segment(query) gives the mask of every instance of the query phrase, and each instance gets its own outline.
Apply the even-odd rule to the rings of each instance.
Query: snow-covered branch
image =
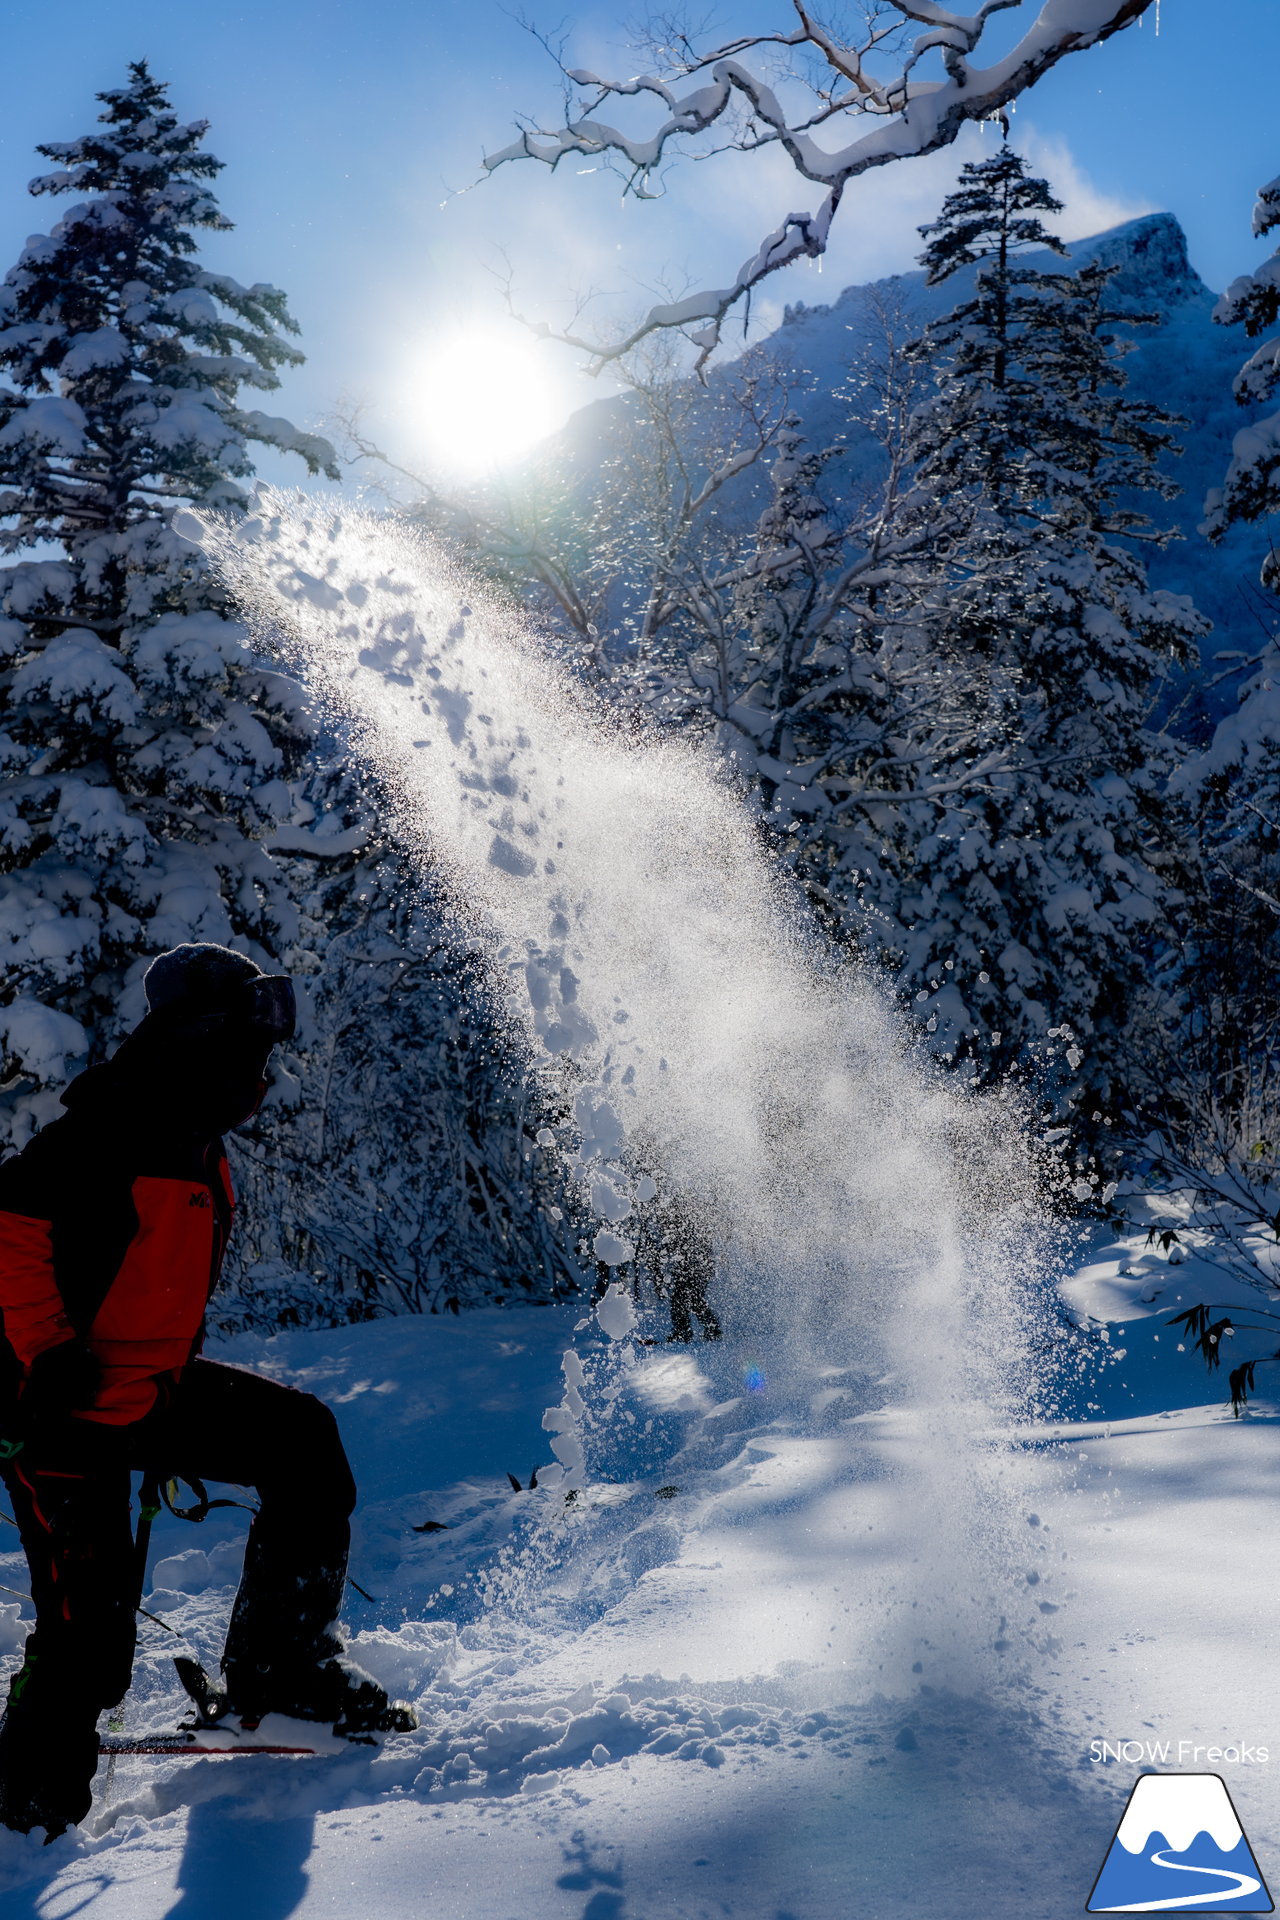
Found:
[[[597,371],[658,329],[681,329],[698,349],[700,367],[719,343],[724,318],[767,276],[802,259],[823,254],[848,181],[872,168],[948,146],[967,122],[991,119],[1069,53],[1091,48],[1140,17],[1152,0],[1046,0],[1016,45],[984,67],[971,64],[991,16],[1022,4],[1022,0],[985,0],[977,12],[966,16],[926,0],[892,0],[870,12],[862,39],[848,42],[819,22],[805,0],[791,0],[798,24],[791,30],[736,36],[701,54],[690,52],[668,78],[652,73],[614,81],[580,69],[565,69],[565,80],[578,91],[580,112],[557,129],[523,128],[517,139],[483,160],[486,175],[513,160],[534,159],[554,169],[567,157],[586,157],[625,168],[627,191],[637,198],[653,197],[650,179],[674,148],[716,130],[740,149],[780,144],[801,177],[826,189],[816,210],[789,212],[740,268],[732,284],[654,306],[633,331],[612,341],[560,336],[591,354]],[[830,78],[790,76],[807,89],[803,111],[794,112],[779,90],[764,78],[759,57],[780,49],[816,60]],[[639,133],[600,117],[602,107],[625,98],[657,104],[658,123]],[[852,137],[831,149],[813,137],[813,127],[847,128]],[[943,77],[928,76],[931,55],[939,60]],[[866,131],[852,130],[865,115],[876,123]],[[885,57],[896,44],[902,51],[890,64]],[[927,29],[911,38],[908,23]]]
[[[358,826],[322,833],[300,827],[285,825],[276,829],[264,842],[270,852],[305,856],[320,860],[348,857],[368,846],[370,835],[366,827]]]

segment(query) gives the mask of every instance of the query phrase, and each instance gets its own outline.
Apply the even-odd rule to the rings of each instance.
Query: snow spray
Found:
[[[528,1040],[530,1064],[561,1089],[563,1123],[539,1136],[562,1149],[593,1218],[589,1257],[625,1278],[655,1173],[711,1210],[725,1344],[744,1356],[744,1389],[854,1365],[886,1418],[866,1428],[875,1471],[898,1475],[921,1548],[908,1621],[888,1634],[932,1649],[931,1676],[966,1689],[983,1684],[992,1644],[1035,1634],[1023,1563],[1027,1529],[1007,1427],[1029,1406],[1033,1314],[1024,1277],[1037,1200],[1005,1108],[967,1096],[916,1060],[885,993],[826,947],[767,857],[755,824],[709,748],[622,735],[507,604],[471,579],[426,535],[361,511],[262,489],[248,518],[232,523],[181,512],[175,523],[219,568],[260,642],[294,667],[395,797],[397,831],[444,882],[471,934],[485,943]],[[579,1428],[585,1375],[571,1352],[563,1405],[548,1416],[569,1491],[588,1474]],[[636,1317],[620,1277],[599,1303],[598,1321],[625,1365]]]

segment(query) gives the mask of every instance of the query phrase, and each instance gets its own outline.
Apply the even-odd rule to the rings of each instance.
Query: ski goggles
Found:
[[[264,975],[237,986],[220,1008],[192,1015],[178,1002],[163,1010],[160,1017],[180,1024],[186,1032],[218,1034],[231,1026],[242,1031],[246,1028],[270,1046],[286,1041],[295,1033],[297,1013],[293,981],[287,976]]]

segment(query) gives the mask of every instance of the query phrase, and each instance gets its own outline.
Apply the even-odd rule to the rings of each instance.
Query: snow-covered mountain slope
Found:
[[[1231,385],[1250,348],[1241,330],[1215,325],[1210,317],[1217,298],[1189,262],[1184,232],[1173,214],[1149,214],[1072,245],[1065,264],[1049,253],[1027,255],[1030,264],[1077,268],[1094,260],[1119,267],[1110,296],[1124,310],[1158,315],[1160,326],[1136,328],[1126,366],[1133,393],[1184,417],[1184,452],[1171,469],[1185,491],[1173,503],[1143,503],[1157,525],[1177,527],[1185,537],[1148,556],[1153,583],[1190,595],[1216,625],[1204,648],[1206,659],[1228,647],[1256,651],[1262,634],[1251,604],[1266,536],[1258,528],[1237,528],[1215,549],[1197,533],[1207,489],[1222,483],[1234,435],[1257,412],[1237,406]],[[895,316],[908,337],[933,316],[947,311],[969,292],[971,275],[963,273],[932,289],[917,272],[845,289],[831,304],[789,307],[783,326],[749,349],[740,365],[768,361],[794,390],[794,405],[808,438],[817,445],[843,439],[847,452],[830,476],[834,486],[853,489],[873,475],[877,458],[875,446],[844,395],[852,363],[882,335],[885,315]],[[574,416],[559,442],[566,456],[588,474],[607,457],[625,397],[597,402]]]
[[[1038,1628],[1004,1652],[1009,1678],[967,1688],[940,1683],[920,1611],[941,1582],[962,1599],[959,1570],[939,1565],[890,1470],[901,1433],[868,1384],[834,1374],[776,1389],[765,1356],[735,1346],[633,1349],[618,1407],[632,1440],[567,1508],[550,1467],[542,1412],[558,1398],[561,1354],[573,1340],[588,1362],[606,1343],[562,1308],[411,1319],[235,1342],[221,1354],[323,1394],[341,1418],[364,1494],[353,1562],[348,1628],[366,1665],[419,1704],[421,1731],[334,1759],[121,1759],[83,1832],[50,1846],[0,1834],[1,1920],[228,1920],[368,1920],[713,1920],[883,1920],[909,1913],[939,1920],[1061,1920],[1081,1910],[1140,1766],[1223,1771],[1264,1872],[1275,1873],[1280,1825],[1270,1781],[1280,1757],[1271,1603],[1280,1566],[1272,1515],[1280,1430],[1265,1409],[1236,1424],[1221,1406],[1181,1406],[1204,1377],[1172,1354],[1162,1372],[1171,1410],[1130,1414],[1123,1363],[1103,1370],[1088,1420],[1025,1432],[1013,1459],[1026,1500],[1026,1579]],[[244,1516],[220,1513],[198,1529],[164,1518],[147,1603],[206,1658],[215,1657],[238,1567]],[[1134,1251],[1101,1249],[1073,1287],[1075,1307],[1125,1326],[1149,1282]],[[180,1708],[168,1633],[147,1625],[125,1725],[132,1735],[173,1724]],[[1143,1741],[1116,1764],[1094,1756],[1093,1741]],[[11,1667],[23,1632],[16,1607],[2,1621]],[[0,1579],[23,1586],[21,1558],[6,1556]]]

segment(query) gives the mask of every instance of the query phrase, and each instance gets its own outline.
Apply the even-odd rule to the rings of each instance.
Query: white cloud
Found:
[[[1061,135],[1041,135],[1028,125],[1019,145],[1033,171],[1047,178],[1057,197],[1063,202],[1063,213],[1051,223],[1066,241],[1088,237],[1136,217],[1159,210],[1155,203],[1132,195],[1114,195],[1096,186],[1079,163],[1066,140]]]

